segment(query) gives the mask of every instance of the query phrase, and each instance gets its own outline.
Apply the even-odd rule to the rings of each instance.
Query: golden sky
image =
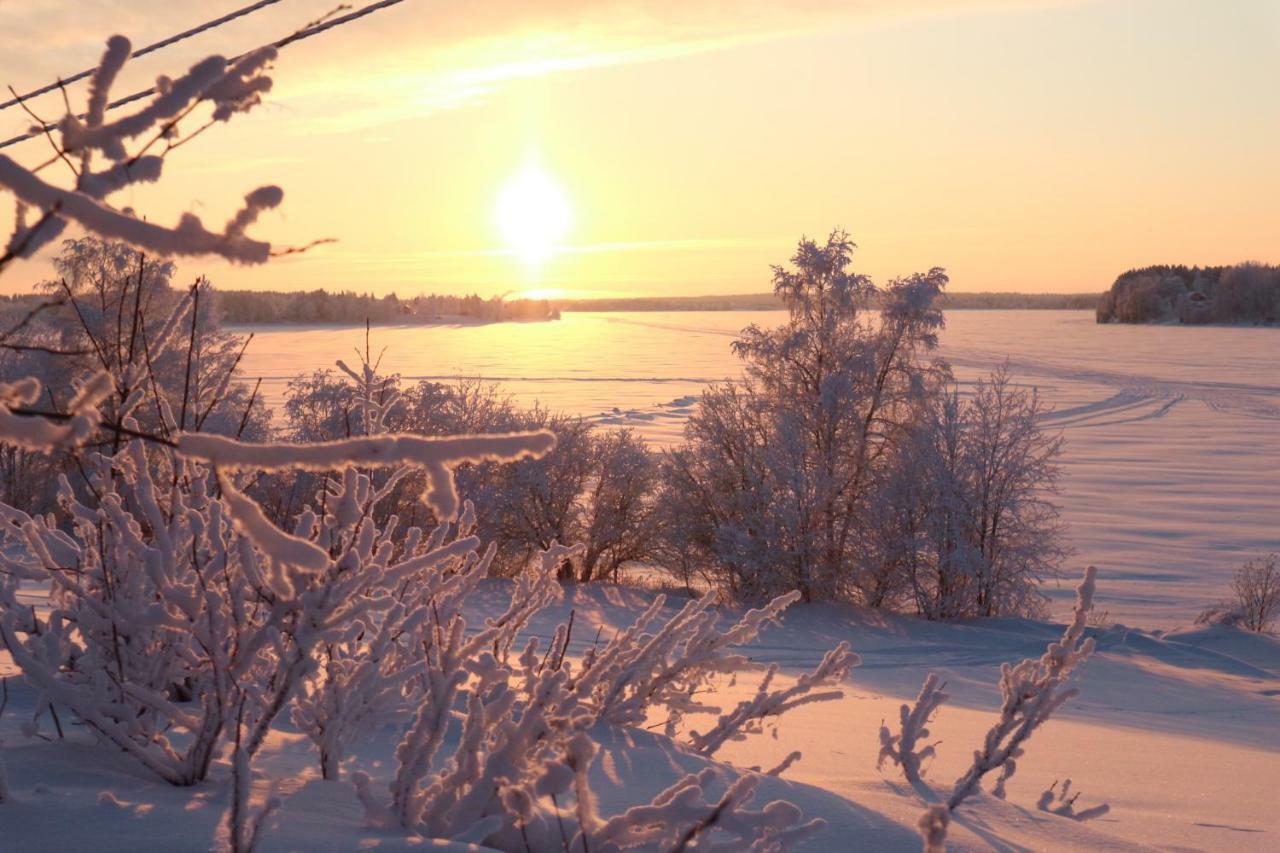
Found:
[[[184,260],[181,276],[207,272],[218,287],[421,292],[562,291],[571,295],[683,294],[767,291],[770,263],[785,261],[798,237],[845,227],[859,244],[858,266],[878,279],[939,265],[950,270],[953,290],[1100,291],[1127,267],[1162,262],[1201,264],[1280,260],[1280,7],[1278,0],[1106,0],[1102,2],[931,0],[787,3],[647,0],[454,3],[408,0],[362,21],[283,51],[273,74],[277,85],[264,108],[212,130],[170,155],[163,184],[113,196],[163,223],[190,209],[214,224],[226,220],[245,192],[265,182],[285,187],[285,205],[255,226],[254,234],[285,246],[333,236],[339,242],[256,269]],[[22,91],[95,63],[107,34],[123,32],[137,47],[249,2],[245,0],[139,2],[0,0],[0,78]],[[214,52],[234,54],[287,33],[331,9],[335,0],[283,0],[266,10],[135,63],[114,90],[122,95]],[[560,195],[565,220],[547,251],[518,252],[498,207],[505,186],[531,168]],[[11,267],[0,286],[11,293],[48,274],[47,258]],[[38,139],[5,152],[30,164],[48,156]],[[0,112],[0,133],[7,137],[29,124],[19,109]],[[552,227],[535,193],[527,227]],[[60,111],[56,94],[34,104],[47,117]]]

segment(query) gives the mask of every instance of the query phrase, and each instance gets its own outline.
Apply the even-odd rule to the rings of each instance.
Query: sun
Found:
[[[540,168],[531,165],[524,168],[510,179],[499,193],[495,211],[498,228],[510,249],[526,264],[538,265],[552,255],[568,229],[571,213],[566,195],[557,183]]]

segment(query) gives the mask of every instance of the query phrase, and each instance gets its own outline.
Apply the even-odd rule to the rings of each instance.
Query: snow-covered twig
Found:
[[[981,749],[975,751],[972,765],[957,781],[947,803],[948,808],[953,810],[977,790],[980,779],[993,770],[1002,769],[1002,782],[1012,776],[1026,740],[1066,702],[1077,694],[1079,690],[1063,687],[1074,669],[1092,653],[1095,642],[1085,636],[1088,612],[1092,609],[1096,583],[1096,567],[1089,566],[1079,586],[1072,620],[1059,641],[1051,643],[1039,659],[1027,659],[1014,666],[1006,664],[1002,667],[1000,685],[1003,698],[999,720],[987,733]]]
[[[9,158],[0,154],[0,185],[15,195],[21,208],[0,265],[15,257],[28,257],[54,239],[72,222],[101,237],[124,241],[156,255],[215,255],[239,263],[263,263],[271,256],[271,244],[246,237],[245,230],[263,210],[278,207],[284,195],[277,186],[264,186],[246,195],[245,204],[221,232],[209,231],[195,214],[185,213],[174,227],[161,226],[104,202],[108,196],[133,184],[158,181],[161,175],[164,156],[146,152],[159,139],[172,139],[177,122],[202,102],[212,105],[212,122],[224,121],[259,104],[273,82],[264,72],[275,56],[275,48],[260,48],[230,62],[219,56],[207,57],[177,79],[159,79],[153,100],[135,112],[108,123],[104,118],[110,90],[132,49],[124,36],[111,37],[90,85],[88,108],[82,119],[69,113],[60,121],[61,145],[53,144],[59,157],[77,156],[80,161],[74,187],[66,189],[51,184]],[[157,134],[130,157],[125,143],[155,129]],[[101,152],[113,163],[100,171],[93,171],[93,157]],[[26,209],[40,211],[39,219],[28,226]]]
[[[1096,568],[1089,565],[1079,586],[1072,618],[1060,640],[1050,643],[1042,657],[1002,666],[1000,684],[1003,699],[999,719],[987,732],[981,749],[975,751],[970,767],[957,781],[945,803],[932,805],[918,823],[927,853],[943,850],[950,813],[978,790],[981,778],[995,770],[1000,771],[994,793],[1003,799],[1005,782],[1014,774],[1028,737],[1079,691],[1064,686],[1074,669],[1094,651],[1094,641],[1084,636],[1096,586]],[[919,783],[918,762],[933,750],[914,751],[914,741],[928,734],[924,726],[932,712],[948,698],[937,684],[937,675],[930,674],[913,709],[902,707],[903,727],[900,736],[891,736],[883,726],[881,730],[881,762],[887,757],[902,765],[909,781]]]
[[[761,732],[765,720],[773,718],[802,705],[842,698],[845,692],[837,687],[860,661],[847,642],[841,642],[837,647],[827,652],[814,671],[800,675],[791,687],[770,691],[771,684],[779,668],[777,664],[770,665],[754,696],[720,717],[715,727],[704,734],[695,731],[690,733],[689,742],[694,750],[704,755],[712,755],[727,741],[744,739],[747,734]],[[771,771],[770,775],[779,775],[781,767]],[[797,757],[788,759],[787,765],[794,763]]]
[[[207,230],[199,218],[192,213],[184,213],[175,227],[169,228],[145,221],[105,206],[89,194],[59,188],[45,182],[4,155],[0,155],[0,184],[25,203],[44,210],[58,210],[56,218],[72,220],[89,231],[109,239],[123,241],[160,256],[183,255],[216,255],[238,263],[261,263],[266,261],[271,251],[271,244],[247,238],[242,233],[217,233]],[[160,169],[153,167],[134,167],[130,182],[157,180]],[[257,199],[260,208],[262,199],[270,197],[278,203],[283,193],[276,187],[267,187],[250,194],[249,199]],[[47,241],[32,241],[25,245],[20,256],[28,256]],[[119,189],[118,181],[105,179],[110,189]],[[153,158],[146,163],[155,164]]]
[[[748,774],[736,779],[716,802],[708,801],[705,796],[716,774],[709,768],[697,774],[686,776],[657,795],[650,804],[634,807],[604,823],[594,835],[590,849],[599,853],[608,853],[638,847],[682,852],[696,843],[698,850],[727,851],[747,849],[784,849],[812,835],[825,826],[825,821],[816,818],[805,822],[796,806],[783,801],[770,802],[757,812],[747,809],[761,777]],[[716,843],[702,838],[715,830],[727,833],[733,840]]]
[[[882,724],[879,732],[881,747],[878,760],[878,767],[888,760],[901,767],[908,782],[914,785],[921,781],[923,762],[935,755],[935,744],[927,744],[919,750],[916,745],[928,739],[930,733],[927,727],[934,713],[950,696],[944,692],[945,684],[940,684],[937,674],[930,673],[913,705],[903,704],[900,708],[900,726],[898,734],[892,734],[887,726]]]
[[[1042,793],[1036,805],[1039,810],[1083,822],[1109,813],[1110,809],[1109,804],[1104,803],[1076,812],[1074,805],[1081,792],[1071,793],[1072,780],[1068,778],[1063,781],[1061,789],[1057,789],[1058,784],[1056,780],[1051,786]]]

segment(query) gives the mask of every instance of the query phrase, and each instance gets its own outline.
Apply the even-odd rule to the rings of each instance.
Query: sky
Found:
[[[956,291],[1101,292],[1124,269],[1154,263],[1280,262],[1280,6],[1279,0],[857,0],[773,3],[762,0],[571,0],[407,1],[281,52],[272,74],[276,85],[263,107],[203,134],[167,157],[164,181],[110,199],[166,223],[188,210],[215,224],[226,221],[247,191],[269,182],[285,188],[285,203],[251,231],[281,247],[332,237],[337,241],[257,268],[183,259],[178,276],[207,274],[217,287],[262,289],[605,296],[763,292],[770,287],[770,264],[786,262],[799,239],[844,228],[859,245],[855,265],[878,280],[942,265]],[[175,0],[160,4],[98,0],[0,0],[0,81],[23,91],[94,64],[108,35],[123,32],[138,47],[250,2]],[[130,64],[113,94],[129,93],[215,52],[231,55],[288,33],[330,10],[336,0],[280,0],[262,11]],[[7,270],[0,291],[20,292],[51,273],[47,254]],[[48,144],[37,138],[3,152],[28,165],[48,158]],[[21,132],[30,122],[16,107],[0,114],[0,135]],[[31,102],[38,114],[56,118],[63,105],[56,94]],[[2,203],[0,227],[9,232],[12,206]],[[510,202],[511,187],[541,187]]]

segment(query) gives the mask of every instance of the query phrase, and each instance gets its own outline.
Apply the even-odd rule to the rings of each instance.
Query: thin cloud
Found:
[[[407,1],[285,52],[273,100],[298,108],[284,123],[298,132],[318,133],[360,130],[478,102],[506,83],[523,78],[621,64],[653,61],[843,25],[876,25],[929,15],[1037,9],[1070,0],[807,0],[785,4],[761,0],[626,0],[604,4],[591,0],[491,0],[481,5]],[[0,0],[0,78],[25,89],[94,64],[108,35],[121,31],[140,46],[205,20],[213,15],[206,0],[172,0],[160,6],[123,0]],[[333,0],[303,2],[281,3],[140,61],[121,85],[148,85],[156,72],[173,72],[214,51],[232,55],[290,32],[330,9]]]

